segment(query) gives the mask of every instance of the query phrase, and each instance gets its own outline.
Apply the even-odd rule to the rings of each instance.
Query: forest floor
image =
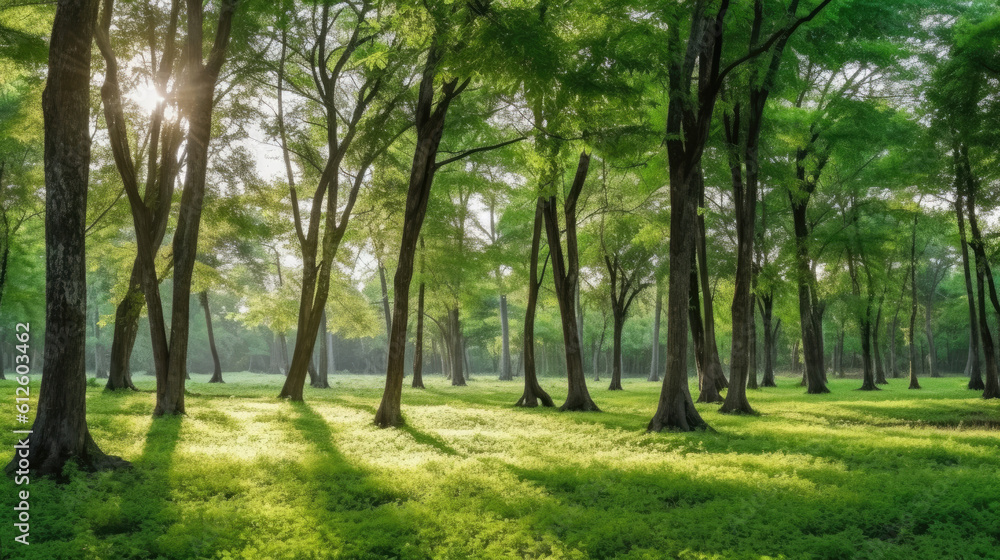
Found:
[[[90,432],[103,450],[133,462],[133,470],[94,474],[70,472],[67,484],[34,478],[30,485],[30,546],[12,543],[15,486],[9,478],[0,479],[0,536],[6,557],[45,559],[424,559],[584,558],[675,559],[1000,559],[1000,402],[983,400],[958,377],[920,380],[925,389],[911,392],[902,378],[877,392],[858,392],[859,379],[832,380],[830,395],[808,396],[792,377],[778,377],[779,388],[748,392],[760,416],[729,416],[718,413],[718,405],[697,405],[714,432],[648,434],[644,430],[657,402],[660,384],[627,378],[624,391],[607,392],[606,381],[589,383],[602,413],[562,413],[549,409],[518,410],[511,405],[521,393],[521,381],[499,382],[480,374],[465,387],[452,387],[438,375],[426,377],[427,390],[404,389],[405,429],[380,431],[371,424],[384,381],[376,376],[332,376],[332,390],[307,389],[304,405],[277,401],[280,377],[228,372],[225,385],[209,385],[205,375],[191,375],[186,418],[151,419],[153,378],[138,375],[139,393],[108,394],[95,384],[87,389]],[[0,440],[11,456],[14,381],[2,381],[0,391],[9,419]],[[558,404],[565,395],[564,380],[541,379]]]

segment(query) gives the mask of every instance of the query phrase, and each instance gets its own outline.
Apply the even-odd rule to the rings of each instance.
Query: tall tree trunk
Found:
[[[528,295],[524,325],[523,347],[524,381],[524,391],[515,406],[528,407],[537,407],[540,400],[544,406],[553,407],[554,403],[550,396],[541,388],[537,380],[535,357],[534,325],[539,289],[544,276],[544,267],[540,274],[538,268],[543,218],[541,198],[536,203],[532,237],[529,259],[529,274]],[[546,256],[546,265],[549,260]]]
[[[95,296],[94,307],[94,321],[93,325],[95,341],[94,348],[95,370],[95,379],[105,379],[109,377],[108,372],[105,366],[100,346],[100,328],[99,324],[100,315],[99,304]]]
[[[421,389],[425,388],[422,380],[423,364],[423,344],[424,322],[425,286],[424,282],[420,282],[418,292],[417,318],[415,340],[412,387]],[[423,262],[420,267],[423,268]]]
[[[654,312],[653,329],[651,353],[651,362],[650,371],[647,380],[652,382],[656,382],[660,381],[659,372],[660,329],[660,323],[662,308],[662,290],[657,282]]]
[[[513,379],[512,373],[510,349],[509,326],[508,319],[507,298],[506,294],[500,294],[500,301],[501,338],[502,342],[500,372],[499,380],[509,381]]]
[[[580,337],[576,315],[575,299],[579,276],[576,212],[576,205],[589,169],[590,157],[586,152],[581,152],[576,173],[564,203],[564,211],[566,238],[565,259],[561,239],[555,193],[542,198],[542,211],[552,265],[556,297],[559,305],[562,326],[568,384],[567,399],[559,409],[563,411],[600,411],[589,395],[583,371]]]
[[[964,202],[962,193],[963,189],[962,185],[957,185],[958,192],[955,203],[955,208],[960,236],[961,252],[964,278],[969,311],[969,350],[965,374],[969,379],[967,388],[971,390],[984,390],[985,386],[980,365],[979,330],[976,308],[976,300],[973,288],[968,246],[966,234],[964,213],[963,208]]]
[[[933,285],[927,296],[927,300],[925,308],[925,330],[928,346],[928,367],[930,377],[935,378],[940,377],[937,366],[936,353],[932,324],[933,293],[934,289]]]
[[[206,322],[208,339],[213,359],[214,368],[212,377],[210,378],[209,383],[224,383],[222,372],[221,364],[215,341],[207,290],[202,290],[199,295],[200,302],[204,310]]]
[[[379,261],[378,267],[382,300],[382,305],[387,337],[391,331],[391,323],[392,319],[390,309],[385,269],[384,265]]]
[[[759,389],[758,378],[757,345],[757,336],[756,321],[754,316],[756,307],[756,296],[752,295],[750,304],[751,316],[749,324],[750,328],[749,359],[749,370],[747,388],[752,389]]]
[[[879,335],[880,332],[884,293],[879,299],[875,322],[871,334],[873,347],[875,368],[876,384],[884,385],[889,383],[886,379],[881,355]]]
[[[695,241],[698,258],[697,259],[704,316],[704,360],[703,364],[706,377],[713,380],[717,391],[728,388],[729,384],[721,365],[715,333],[714,320],[714,307],[708,271],[704,216],[700,214],[697,218],[698,224],[698,230]],[[704,206],[704,192],[703,179],[700,174],[697,181],[701,195],[700,207]]]
[[[450,341],[450,345],[452,360],[452,386],[465,386],[466,384],[463,368],[464,360],[464,351],[460,317],[460,310],[456,302],[455,307],[448,309],[448,314]]]
[[[780,326],[780,320],[779,318],[776,325],[772,330],[773,302],[773,292],[761,296],[758,300],[764,333],[764,347],[765,351],[764,374],[761,383],[761,387],[776,387],[774,376],[775,357],[777,350],[777,343],[776,338],[777,330]]]
[[[915,325],[918,308],[917,292],[916,285],[916,243],[917,217],[915,214],[913,225],[911,240],[911,267],[910,276],[911,298],[911,311],[909,323],[909,329],[907,333],[907,343],[909,347],[909,389],[921,389],[918,380],[918,371],[919,363],[917,351],[914,341],[915,337]]]
[[[403,425],[404,421],[400,410],[404,372],[405,352],[409,306],[409,289],[413,274],[416,246],[425,215],[435,172],[439,166],[436,159],[448,109],[451,103],[467,87],[468,79],[460,86],[457,79],[444,82],[442,86],[442,95],[435,101],[435,81],[443,49],[434,39],[430,47],[420,83],[415,113],[416,135],[417,139],[407,194],[399,256],[393,286],[394,300],[392,326],[389,336],[389,353],[385,386],[381,403],[375,417],[375,424],[381,427],[394,427]]]
[[[965,196],[969,225],[972,238],[970,244],[976,257],[977,291],[979,307],[979,322],[980,334],[986,365],[983,399],[1000,398],[1000,374],[998,368],[995,347],[987,318],[984,279],[990,283],[990,298],[996,313],[1000,317],[1000,303],[997,299],[990,266],[985,254],[985,249],[976,216],[976,204],[975,199],[978,192],[978,181],[973,174],[968,159],[967,147],[961,146],[956,156],[959,164],[956,173],[964,176],[961,182],[965,187]]]
[[[60,0],[57,4],[50,44],[48,76],[42,99],[44,138],[46,281],[46,315],[41,387],[31,434],[21,440],[13,458],[6,468],[7,473],[32,471],[39,474],[60,476],[67,461],[74,460],[83,469],[113,468],[128,465],[119,458],[105,455],[90,436],[86,420],[86,279],[85,234],[91,139],[89,127],[91,47],[99,3],[94,0]],[[33,344],[36,349],[42,341],[36,338]]]
[[[690,293],[688,303],[688,312],[692,338],[696,371],[698,378],[699,396],[696,402],[723,402],[717,385],[706,372],[706,355],[704,331],[700,306],[699,281],[696,262],[692,262],[690,270]]]

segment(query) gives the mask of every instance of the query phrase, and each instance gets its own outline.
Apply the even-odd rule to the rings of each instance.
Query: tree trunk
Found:
[[[622,336],[624,321],[624,317],[620,316],[617,312],[613,322],[613,353],[612,351],[613,368],[609,390],[622,390],[621,380],[622,374]]]
[[[425,388],[422,380],[423,362],[423,342],[424,320],[425,286],[424,282],[420,282],[418,292],[417,320],[415,338],[412,387],[421,389]]]
[[[979,330],[976,308],[976,300],[973,289],[969,252],[966,234],[963,206],[962,185],[957,186],[958,193],[955,203],[955,207],[960,238],[963,272],[969,311],[969,350],[965,374],[969,379],[967,388],[971,390],[984,390],[985,386],[980,365]]]
[[[555,194],[542,198],[542,211],[552,265],[556,297],[559,305],[562,326],[568,383],[567,399],[559,409],[563,411],[600,411],[589,395],[583,371],[581,350],[576,313],[575,297],[579,278],[579,266],[576,227],[576,205],[589,169],[590,157],[586,152],[581,152],[576,174],[564,203],[564,212],[566,236],[566,249],[564,258]]]
[[[415,113],[416,134],[417,140],[412,164],[405,209],[399,256],[393,285],[394,299],[392,329],[389,334],[389,352],[385,387],[382,400],[375,416],[375,424],[380,427],[395,427],[403,425],[404,421],[400,410],[404,369],[409,299],[409,287],[412,279],[416,246],[425,215],[435,172],[438,167],[436,157],[450,103],[461,93],[469,82],[459,85],[457,79],[445,82],[442,86],[442,96],[435,102],[435,80],[443,48],[437,45],[436,38],[430,47],[420,83]]]
[[[758,299],[762,321],[762,325],[764,332],[764,348],[765,352],[764,369],[764,373],[761,383],[761,387],[776,387],[774,375],[774,363],[777,350],[777,345],[776,336],[777,330],[780,325],[780,318],[777,323],[773,330],[771,326],[773,313],[773,293],[768,293],[767,295],[763,295]]]
[[[757,347],[757,336],[756,321],[754,316],[756,307],[755,305],[756,297],[752,295],[750,304],[751,316],[749,325],[750,327],[749,361],[749,373],[748,377],[747,388],[756,390],[759,389],[758,378]]]
[[[704,318],[703,326],[704,332],[704,359],[703,364],[706,377],[713,380],[717,392],[727,388],[729,384],[721,365],[715,333],[714,322],[714,307],[708,271],[704,216],[700,214],[697,218],[698,224],[696,235],[697,262],[700,280]],[[704,190],[703,179],[699,176],[697,183],[701,196],[700,206],[704,207],[703,194]]]
[[[452,386],[466,386],[464,371],[464,352],[461,328],[460,314],[460,310],[457,303],[454,308],[448,309],[448,319],[450,339],[450,346],[452,361]]]
[[[883,298],[884,296],[880,296],[876,317],[873,329],[871,333],[873,346],[876,384],[883,385],[888,384],[885,375],[885,371],[883,367],[879,337],[881,323]]]
[[[384,265],[380,261],[378,267],[379,274],[383,311],[387,337],[391,330],[391,323],[392,319],[390,309],[385,269]]]
[[[723,399],[719,391],[719,386],[707,365],[709,351],[706,346],[705,331],[700,308],[700,298],[699,293],[704,293],[704,288],[699,292],[699,279],[697,263],[692,261],[690,277],[689,317],[699,384],[699,396],[696,402],[703,403],[722,403]]]
[[[865,311],[865,315],[862,319],[860,325],[860,329],[862,352],[863,382],[862,386],[860,390],[870,391],[871,390],[880,390],[876,382],[875,374],[872,359],[871,341],[872,335],[872,324],[870,318],[871,300]]]
[[[93,325],[95,341],[94,346],[95,374],[95,379],[107,379],[109,376],[104,364],[103,356],[101,352],[99,319],[100,317],[99,304],[95,296],[94,303],[94,320]]]
[[[218,353],[215,341],[207,290],[202,290],[199,295],[200,302],[204,310],[206,322],[208,339],[213,359],[214,368],[212,377],[210,378],[209,383],[224,383],[220,359]]]
[[[133,265],[129,287],[125,296],[116,308],[113,339],[110,357],[109,373],[106,390],[130,389],[134,391],[138,390],[134,385],[131,378],[130,359],[139,328],[139,320],[144,301],[140,276],[140,264],[137,258]]]
[[[932,287],[927,296],[927,301],[925,309],[925,330],[928,346],[928,367],[930,377],[935,378],[940,377],[937,366],[936,359],[936,351],[934,343],[934,339],[931,319],[932,315],[933,297],[934,288]]]
[[[909,323],[909,329],[907,333],[907,343],[909,347],[909,389],[921,389],[918,380],[918,370],[919,364],[917,350],[914,342],[915,334],[915,325],[918,308],[917,292],[916,287],[916,243],[917,217],[915,214],[914,219],[911,242],[911,273],[910,277],[911,297],[911,311]]]
[[[499,380],[509,381],[513,379],[511,363],[507,299],[506,294],[501,294],[500,299],[500,308],[501,330],[502,344],[500,370]]]
[[[660,381],[659,372],[660,329],[660,323],[662,308],[662,290],[657,282],[654,312],[653,328],[651,352],[651,364],[649,373],[647,380],[651,382],[656,382]]]
[[[330,346],[327,316],[325,307],[321,313],[320,328],[318,332],[319,342],[319,353],[318,366],[315,379],[310,387],[323,389],[330,388],[329,381],[329,374],[331,363],[331,350]]]
[[[987,318],[984,278],[990,282],[990,296],[996,312],[1000,316],[1000,305],[997,301],[990,266],[986,257],[982,239],[978,226],[975,208],[975,199],[978,189],[978,182],[973,175],[968,159],[967,148],[963,146],[956,155],[958,163],[956,174],[963,176],[964,181],[958,181],[966,187],[965,193],[966,206],[972,239],[970,243],[976,257],[977,291],[979,307],[979,329],[986,365],[983,399],[1000,398],[1000,375],[998,369],[995,347]]]
[[[537,407],[540,400],[544,406],[553,407],[554,403],[550,396],[541,388],[537,380],[535,358],[534,325],[539,289],[544,276],[544,268],[539,274],[538,263],[540,248],[542,224],[543,220],[541,199],[537,199],[536,205],[531,246],[529,258],[529,274],[528,295],[524,325],[523,347],[524,381],[524,392],[515,405],[522,407]]]
[[[51,37],[48,76],[42,99],[44,138],[46,281],[46,315],[41,387],[31,434],[21,440],[14,457],[5,469],[8,474],[30,471],[43,475],[61,476],[65,463],[74,459],[80,468],[88,470],[127,466],[120,458],[105,455],[90,436],[86,420],[86,278],[85,235],[90,156],[90,75],[91,47],[99,3],[93,0],[60,0],[57,5]],[[33,344],[37,347],[42,341],[36,338]]]

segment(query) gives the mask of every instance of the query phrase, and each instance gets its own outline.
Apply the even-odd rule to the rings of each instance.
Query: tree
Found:
[[[303,389],[329,292],[332,265],[346,230],[361,187],[368,177],[370,167],[408,127],[395,122],[396,108],[407,92],[397,85],[402,59],[394,53],[399,43],[387,40],[384,19],[389,15],[370,2],[365,0],[342,9],[326,4],[301,21],[294,12],[287,13],[288,25],[305,33],[316,32],[315,38],[294,37],[294,44],[286,33],[282,34],[282,57],[279,63],[279,90],[285,83],[300,96],[313,102],[321,117],[326,155],[306,158],[319,173],[306,222],[300,209],[298,191],[290,177],[289,191],[296,233],[303,266],[296,339],[288,375],[278,398],[303,401]],[[287,80],[284,71],[286,48],[297,53],[304,67],[299,80]],[[279,129],[285,146],[284,116],[279,114]],[[365,58],[376,55],[388,61],[380,65]],[[344,194],[341,183],[346,171],[349,177]]]
[[[84,369],[87,319],[86,302],[85,230],[90,157],[89,94],[91,59],[90,47],[97,19],[98,4],[97,0],[59,0],[51,34],[48,77],[42,100],[45,137],[44,145],[46,192],[46,319],[43,373],[36,417],[28,437],[26,453],[17,452],[5,469],[9,474],[19,470],[29,470],[44,475],[61,475],[66,462],[73,460],[84,469],[120,468],[129,465],[120,458],[104,454],[90,435],[86,419],[86,374]],[[30,325],[21,331],[30,336]]]
[[[691,266],[694,246],[689,232],[694,229],[702,179],[701,158],[707,141],[716,100],[726,75],[743,63],[770,49],[781,38],[790,34],[807,20],[801,18],[776,32],[754,49],[726,66],[722,67],[722,50],[726,16],[730,4],[728,0],[718,2],[698,1],[692,12],[687,40],[682,40],[681,29],[685,22],[685,7],[677,7],[668,23],[668,51],[672,57],[667,71],[669,96],[665,141],[669,168],[671,219],[670,230],[670,265],[671,277],[668,294],[668,319],[667,368],[657,410],[647,427],[651,431],[670,429],[689,431],[708,426],[694,408],[686,382],[687,318],[685,301],[690,297]],[[791,14],[798,3],[793,0]]]

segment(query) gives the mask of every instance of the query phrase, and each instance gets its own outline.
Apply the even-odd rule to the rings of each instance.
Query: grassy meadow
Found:
[[[225,385],[208,385],[206,375],[191,375],[186,418],[151,419],[153,378],[138,375],[139,393],[107,394],[96,384],[88,388],[89,429],[103,450],[133,462],[133,470],[93,474],[71,472],[66,484],[40,479],[31,480],[31,546],[10,549],[15,488],[9,477],[0,481],[3,551],[12,558],[53,559],[507,559],[953,559],[1000,558],[1000,404],[965,390],[963,378],[922,379],[923,391],[909,391],[902,379],[877,392],[855,392],[859,379],[831,380],[831,395],[809,396],[791,377],[778,377],[779,388],[748,392],[759,417],[721,416],[716,405],[697,405],[714,432],[647,434],[644,429],[654,410],[660,385],[637,379],[624,380],[625,391],[608,392],[606,381],[590,382],[592,395],[604,413],[563,413],[546,409],[522,410],[512,406],[521,392],[521,381],[499,382],[480,374],[465,387],[454,388],[438,376],[427,376],[427,390],[404,389],[405,429],[381,431],[370,425],[383,387],[381,377],[332,376],[332,390],[307,389],[305,405],[276,400],[281,380],[275,376],[227,373]],[[3,423],[4,461],[12,454],[13,404]],[[541,380],[559,404],[565,395],[563,379]],[[3,402],[13,403],[14,381],[0,381]]]

